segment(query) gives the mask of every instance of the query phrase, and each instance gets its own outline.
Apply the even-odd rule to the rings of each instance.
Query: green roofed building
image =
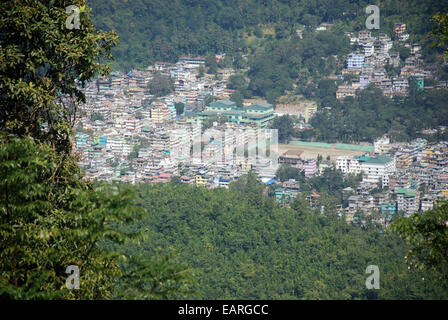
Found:
[[[269,121],[273,120],[275,116],[274,117],[274,112],[273,105],[263,102],[261,103],[254,104],[244,109],[245,113],[243,118],[242,123],[250,123],[254,124],[259,127],[267,127]]]
[[[393,159],[389,157],[384,155],[379,155],[381,156],[373,157],[365,157],[368,158],[365,162],[371,164],[379,164],[384,165],[393,161]],[[361,162],[361,159],[360,160]]]
[[[361,156],[357,159],[361,162],[366,162],[370,160],[371,158],[372,157],[365,156]]]
[[[364,172],[363,181],[374,183],[380,182],[384,188],[389,185],[389,175],[395,172],[396,168],[394,159],[384,155],[381,155],[376,157],[360,157],[359,161],[361,169]]]
[[[337,157],[337,169],[341,170],[344,173],[349,173],[358,174],[363,173],[363,181],[371,183],[381,183],[383,187],[389,186],[389,176],[396,171],[396,164],[395,160],[387,156],[381,155],[376,157],[363,156],[357,157],[343,156]]]
[[[396,188],[397,200],[397,210],[400,211],[404,211],[406,214],[408,216],[417,211],[419,206],[419,196],[418,192],[413,191],[406,188],[398,188],[397,190]]]
[[[214,102],[206,107],[204,111],[197,114],[197,117],[202,120],[207,118],[219,116],[227,117],[229,122],[235,122],[241,124],[252,124],[258,127],[267,127],[270,121],[275,118],[273,105],[266,103],[257,103],[245,108],[240,108],[233,102],[229,100],[221,100]]]
[[[220,100],[218,101],[217,101],[210,103],[210,105],[206,107],[205,111],[220,112],[231,111],[236,109],[238,108],[235,102],[233,102],[229,100]]]

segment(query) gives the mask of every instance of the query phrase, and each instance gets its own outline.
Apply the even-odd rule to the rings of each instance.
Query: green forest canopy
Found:
[[[296,199],[290,208],[280,208],[273,200],[262,195],[262,187],[251,174],[236,182],[232,183],[230,189],[208,189],[180,184],[135,185],[139,198],[138,202],[150,212],[145,221],[134,225],[134,231],[147,230],[148,239],[141,244],[146,254],[151,255],[155,248],[172,249],[179,251],[179,258],[193,268],[198,282],[198,298],[207,299],[426,299],[448,299],[447,281],[440,281],[438,272],[409,269],[404,257],[407,253],[406,245],[396,234],[384,232],[373,224],[364,229],[347,224],[345,220],[333,215],[324,215],[314,212],[304,200]],[[365,270],[368,265],[378,265],[381,273],[381,290],[367,290],[365,284],[366,277]]]
[[[202,1],[198,0],[130,0],[126,1],[116,0],[105,1],[99,0],[89,0],[88,5],[93,8],[94,21],[97,27],[106,30],[116,30],[122,41],[113,51],[117,61],[116,67],[125,68],[144,67],[156,61],[168,61],[175,62],[181,55],[206,55],[210,53],[224,52],[231,56],[247,52],[257,46],[250,41],[250,36],[270,38],[274,40],[291,37],[299,26],[315,27],[322,22],[335,23],[341,31],[356,31],[365,28],[365,8],[372,3],[368,1],[326,0],[300,1],[296,0],[249,0],[245,1],[229,0]],[[381,32],[391,33],[393,23],[400,22],[407,23],[409,32],[412,36],[420,37],[430,30],[429,18],[438,12],[447,12],[447,4],[442,1],[432,0],[421,1],[415,0],[388,0],[379,2],[381,18]]]

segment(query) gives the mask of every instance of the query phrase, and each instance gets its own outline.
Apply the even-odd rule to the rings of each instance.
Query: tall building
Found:
[[[393,30],[396,36],[400,35],[404,33],[405,33],[406,29],[406,24],[402,23],[395,23],[393,27]]]
[[[396,170],[395,160],[385,155],[381,155],[376,157],[365,157],[367,156],[357,157],[341,156],[337,158],[337,164],[336,168],[340,170],[344,173],[351,173],[356,174],[363,173],[363,181],[371,183],[376,183],[380,182],[383,187],[388,186],[389,182],[389,175],[393,174]]]
[[[315,159],[308,159],[304,165],[304,169],[305,177],[309,177],[315,175],[318,171],[316,161]]]
[[[382,154],[387,152],[391,148],[390,145],[390,140],[387,136],[383,136],[383,137],[379,139],[374,142],[374,152],[377,154]]]
[[[157,105],[151,107],[151,115],[152,123],[155,124],[161,124],[165,122],[170,120],[171,118],[170,116],[172,112],[169,107],[162,103],[155,104]]]
[[[316,113],[317,109],[317,105],[313,105],[311,106],[307,106],[305,110],[305,122],[308,124],[312,116]]]
[[[363,52],[365,57],[368,57],[373,55],[375,50],[374,47],[373,43],[367,43],[363,45]]]
[[[361,69],[364,63],[365,57],[363,54],[353,53],[352,53],[348,55],[347,63],[347,67],[350,69]]]
[[[400,188],[396,190],[397,198],[397,211],[404,211],[407,217],[413,213],[418,211],[418,205],[419,201],[418,196],[418,192],[412,191],[406,188]]]

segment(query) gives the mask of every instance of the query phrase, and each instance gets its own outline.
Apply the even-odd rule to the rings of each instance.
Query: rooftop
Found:
[[[380,164],[385,164],[390,162],[393,160],[389,157],[384,155],[381,155],[370,159],[366,161],[367,163]]]
[[[210,103],[210,106],[213,107],[221,107],[225,106],[230,107],[234,107],[236,106],[235,102],[228,100],[220,100]]]
[[[416,193],[409,190],[410,189],[404,188],[398,188],[396,191],[397,194],[404,194],[406,196],[412,197],[416,196]]]

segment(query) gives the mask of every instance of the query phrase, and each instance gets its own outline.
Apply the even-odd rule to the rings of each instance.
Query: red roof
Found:
[[[166,173],[162,173],[158,176],[161,178],[167,178],[171,177],[171,174]]]

